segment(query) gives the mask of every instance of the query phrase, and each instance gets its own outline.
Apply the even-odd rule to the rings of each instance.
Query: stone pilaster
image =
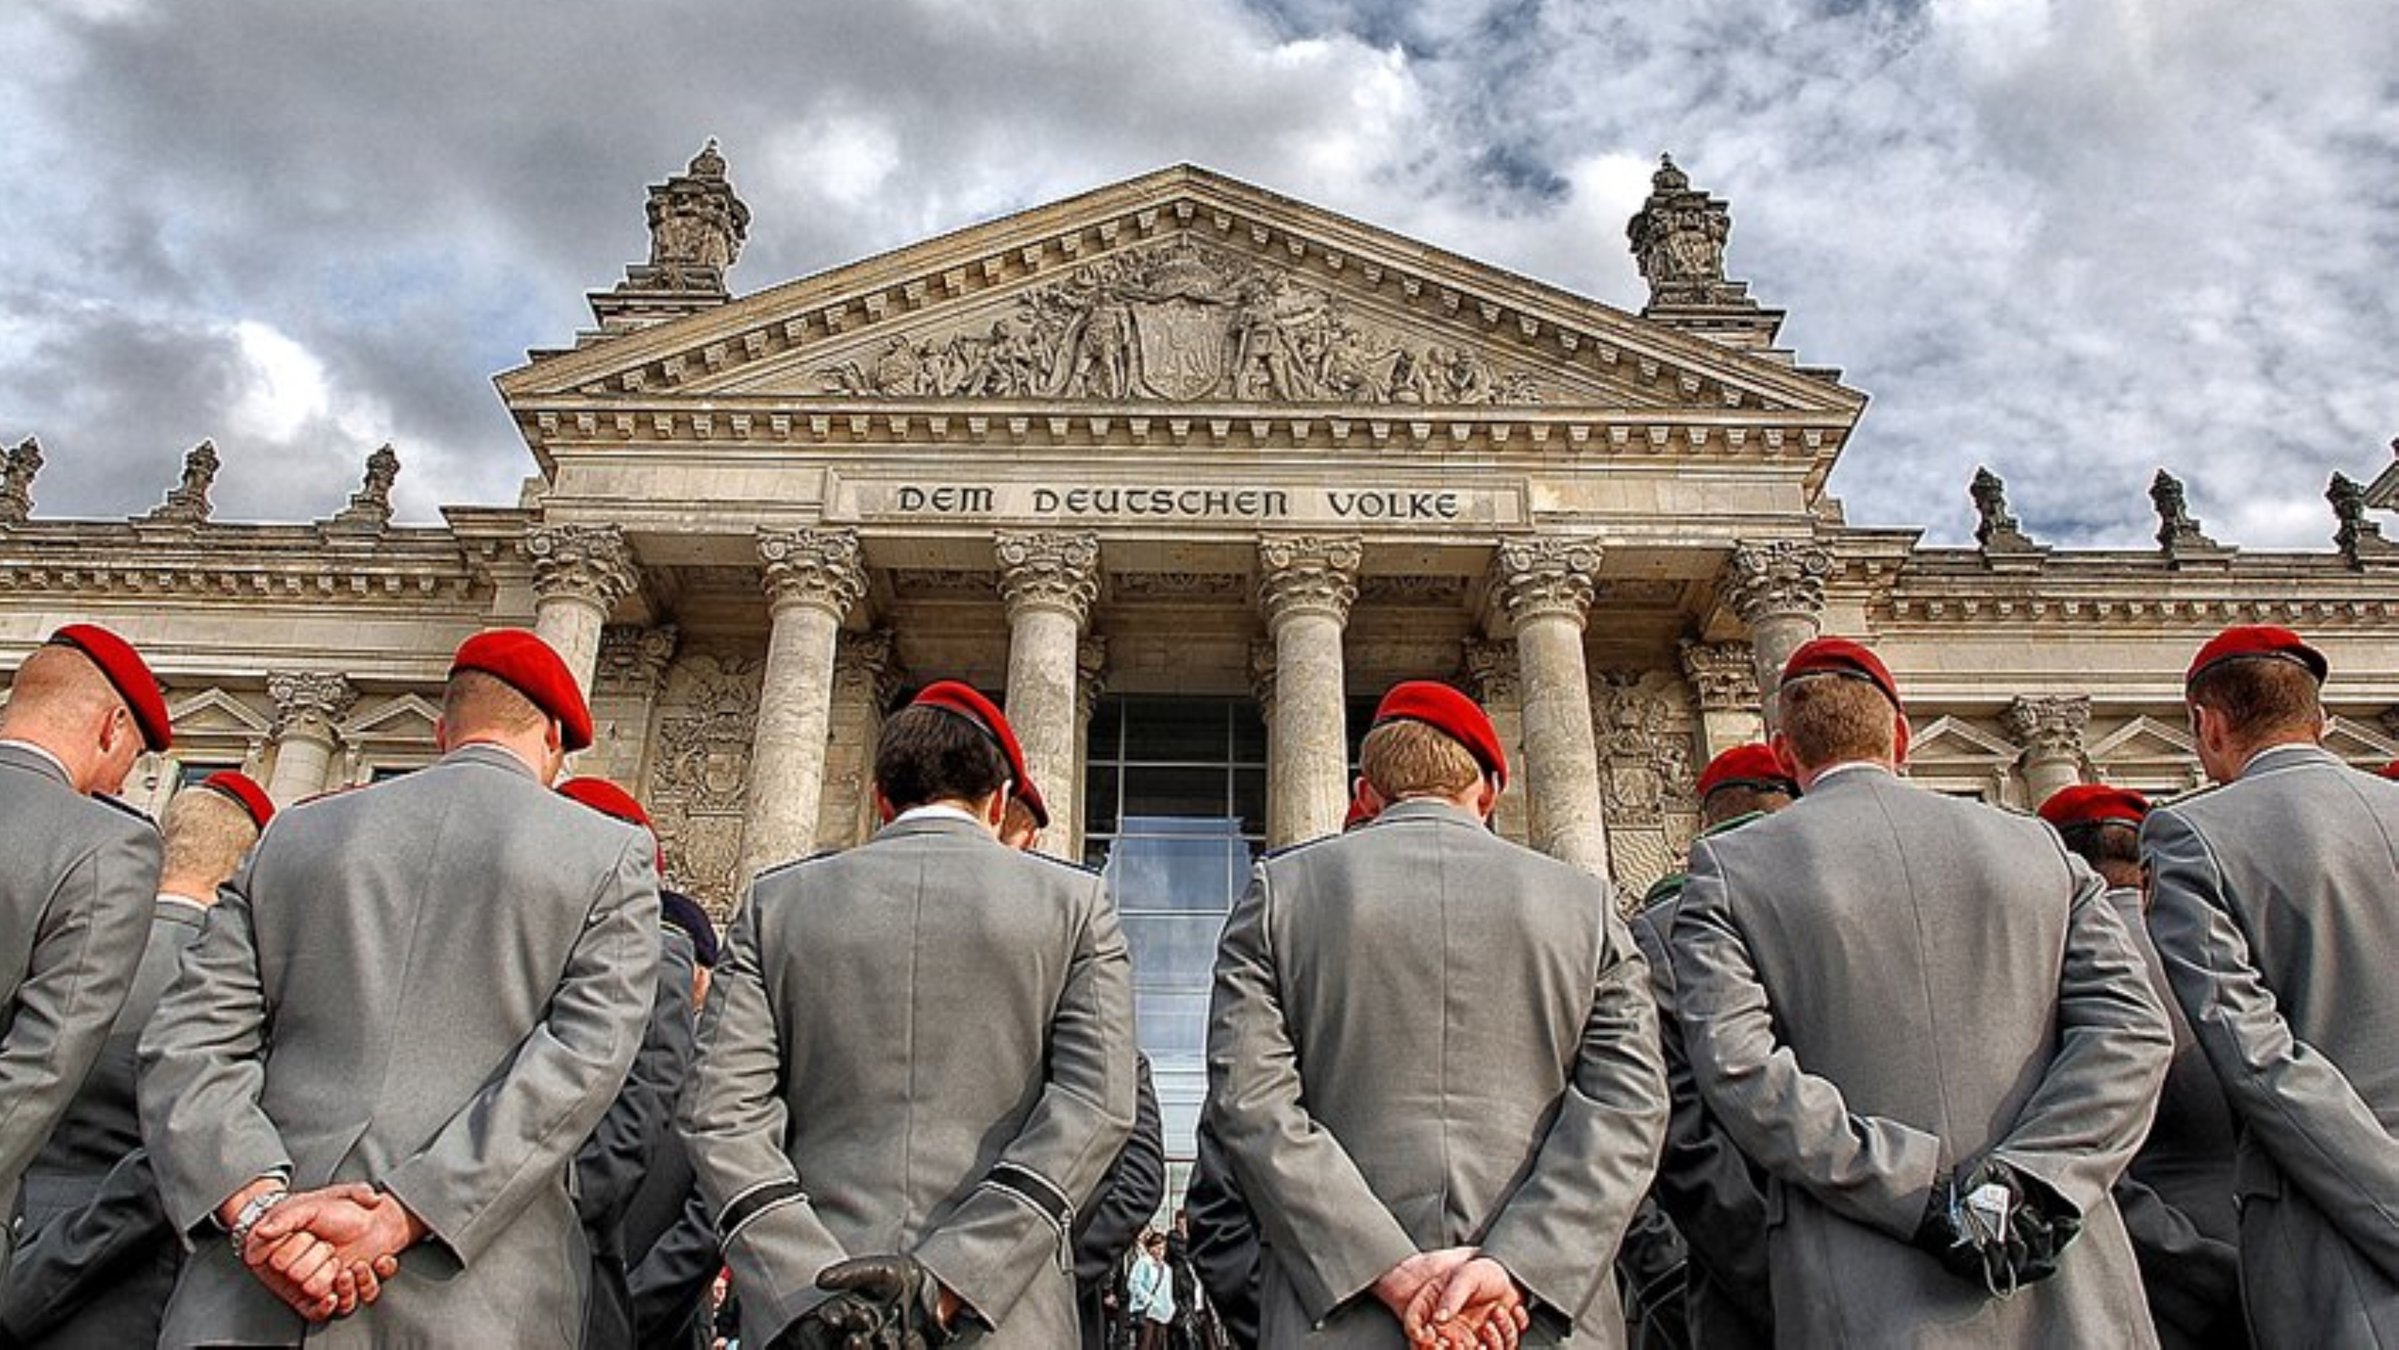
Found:
[[[2004,709],[2001,720],[2007,736],[2024,751],[2017,764],[2026,786],[2025,807],[2036,808],[2057,791],[2082,781],[2085,762],[2085,742],[2091,708],[2089,696],[2019,696]]]
[[[1078,831],[1076,720],[1079,641],[1100,583],[1098,536],[1089,533],[1031,532],[999,534],[995,539],[1000,591],[1008,613],[1011,637],[1005,712],[1024,750],[1029,772],[1042,790],[1052,821],[1037,839],[1036,848],[1056,856],[1069,856]]]
[[[1510,788],[1502,794],[1493,817],[1493,827],[1502,837],[1521,843],[1529,839],[1528,795],[1521,784],[1524,767],[1522,692],[1516,650],[1511,643],[1469,638],[1463,643],[1462,662],[1468,684],[1490,718],[1512,770]]]
[[[1725,586],[1727,604],[1750,629],[1757,681],[1765,723],[1771,729],[1775,720],[1775,696],[1784,664],[1799,647],[1820,634],[1825,581],[1832,569],[1831,551],[1814,541],[1784,541],[1738,545],[1733,552]]]
[[[867,578],[857,533],[846,529],[759,530],[757,542],[772,619],[753,744],[737,892],[746,892],[748,880],[762,868],[805,855],[813,845],[822,795],[838,634],[844,620],[865,594]]]
[[[874,828],[871,788],[875,755],[884,714],[903,676],[894,639],[888,630],[861,631],[843,630],[837,636],[828,741],[823,776],[824,788],[814,845],[818,849],[850,847],[862,841]]]
[[[281,807],[325,791],[332,785],[327,778],[339,737],[337,727],[355,703],[356,693],[342,675],[323,672],[269,672],[266,687],[278,710],[273,732],[277,744],[273,768],[267,785],[270,798]]]
[[[1740,744],[1762,739],[1765,729],[1759,707],[1756,655],[1750,643],[1736,641],[1704,643],[1686,641],[1679,651],[1683,673],[1696,698],[1704,756],[1710,758]]]
[[[1275,804],[1286,799],[1282,776],[1283,757],[1279,751],[1277,731],[1276,668],[1276,644],[1270,639],[1254,641],[1249,646],[1248,670],[1252,694],[1266,728],[1267,783],[1270,823]],[[2393,709],[2393,717],[2399,717],[2399,709]]]
[[[1604,878],[1610,877],[1588,671],[1582,642],[1603,550],[1595,540],[1527,537],[1501,541],[1494,560],[1493,596],[1516,640],[1522,707],[1525,782],[1528,789],[1531,845]]]
[[[1277,536],[1260,540],[1259,601],[1275,650],[1275,691],[1271,719],[1268,847],[1282,847],[1339,831],[1348,800],[1345,686],[1342,640],[1348,614],[1357,592],[1356,577],[1363,546],[1355,537]]]
[[[602,776],[624,785],[645,782],[650,714],[680,639],[676,626],[607,625],[602,628],[589,699],[595,726],[595,746],[578,759],[577,772]]]
[[[1089,728],[1098,704],[1106,692],[1108,671],[1107,642],[1104,636],[1090,635],[1080,639],[1077,650],[1077,672],[1073,794],[1074,798],[1074,828],[1069,858],[1078,861],[1084,856],[1090,822],[1087,818],[1087,770],[1090,760]]]
[[[559,653],[588,695],[591,690],[605,621],[616,602],[633,592],[639,582],[634,563],[619,526],[612,525],[558,525],[539,527],[526,534],[525,549],[532,562],[535,596],[535,631]]]

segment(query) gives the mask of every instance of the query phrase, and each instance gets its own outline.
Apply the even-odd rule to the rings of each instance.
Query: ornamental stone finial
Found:
[[[1543,536],[1502,538],[1493,557],[1493,593],[1500,609],[1512,626],[1545,617],[1562,617],[1581,625],[1596,594],[1596,575],[1605,552],[1597,540]]]
[[[2189,513],[2184,483],[2161,467],[2154,476],[2149,493],[2160,524],[2155,538],[2170,558],[2184,551],[2218,551],[2222,547],[2202,531],[2199,521]]]
[[[1653,178],[1653,191],[1628,224],[1628,238],[1642,274],[1649,286],[1651,306],[1747,304],[1745,287],[1726,281],[1723,257],[1731,225],[1728,205],[1691,187],[1689,177],[1665,154]]]
[[[839,622],[863,597],[869,583],[857,532],[843,528],[778,530],[761,527],[756,538],[771,609],[778,611],[792,604],[806,604],[828,612]]]
[[[204,439],[184,456],[179,485],[168,493],[164,501],[142,518],[145,522],[158,523],[195,524],[208,521],[212,509],[209,492],[220,466],[220,459],[212,441]]]
[[[1969,489],[1978,515],[1978,524],[1975,534],[1978,545],[1987,553],[2034,551],[2038,546],[2021,530],[2018,519],[2009,511],[2004,481],[1985,467],[1978,466]]]
[[[1271,628],[1287,617],[1303,613],[1324,614],[1344,623],[1357,594],[1356,575],[1363,556],[1362,541],[1350,536],[1270,535],[1259,540],[1260,573],[1257,601]]]
[[[29,436],[12,449],[0,454],[0,525],[24,524],[30,517],[33,503],[31,487],[43,461],[37,439]]]
[[[2352,568],[2363,568],[2370,558],[2387,558],[2399,552],[2399,548],[2383,537],[2379,525],[2366,519],[2367,502],[2365,487],[2337,471],[2331,477],[2326,496],[2335,513],[2337,528],[2334,540],[2337,550]]]
[[[1031,606],[1062,611],[1080,624],[1097,598],[1100,578],[1098,537],[1091,533],[1036,531],[995,535],[1000,593],[1010,614]]]
[[[712,137],[684,172],[649,188],[647,216],[652,238],[648,265],[629,269],[627,289],[644,290],[725,292],[724,272],[736,262],[745,240],[751,213],[726,179],[726,163]]]
[[[1833,566],[1830,550],[1815,541],[1782,540],[1765,543],[1738,544],[1732,555],[1726,590],[1727,604],[1743,622],[1754,626],[1762,620],[1775,617],[1818,617],[1824,606],[1824,586]]]
[[[379,530],[388,524],[392,515],[391,492],[400,468],[399,458],[393,445],[386,443],[370,454],[366,462],[361,489],[350,497],[347,505],[332,519],[335,524]]]
[[[605,610],[638,588],[638,575],[620,526],[612,525],[556,525],[537,528],[527,534],[524,547],[532,562],[535,593],[539,597],[564,595],[586,600]]]

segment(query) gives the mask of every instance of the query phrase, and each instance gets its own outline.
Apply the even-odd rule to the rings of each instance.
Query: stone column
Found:
[[[587,695],[591,692],[605,621],[614,604],[637,588],[637,573],[620,527],[613,525],[558,525],[536,528],[527,535],[525,547],[532,560],[535,595],[535,631],[558,652]]]
[[[1699,714],[1703,756],[1710,759],[1734,746],[1763,739],[1765,726],[1760,715],[1756,657],[1750,643],[1736,641],[1704,643],[1685,641],[1680,648],[1682,670],[1694,694]]]
[[[1054,856],[1067,856],[1077,835],[1076,742],[1078,651],[1083,626],[1099,589],[1099,546],[1096,534],[1032,531],[995,536],[1000,591],[1007,610],[1011,634],[1005,712],[1025,752],[1029,772],[1042,790],[1052,821],[1040,834],[1035,847]]]
[[[2023,749],[2018,764],[2026,789],[2025,808],[2035,809],[2058,790],[2082,782],[2085,759],[2085,740],[2091,709],[2089,696],[2019,696],[2002,711],[2002,725],[2010,739]]]
[[[1345,685],[1342,646],[1343,630],[1356,593],[1356,574],[1363,548],[1356,537],[1286,536],[1261,539],[1259,600],[1275,650],[1275,700],[1271,718],[1270,781],[1268,847],[1275,848],[1338,832],[1348,801]]]
[[[886,630],[864,631],[842,630],[837,637],[833,695],[823,781],[825,785],[814,843],[817,848],[847,848],[860,842],[875,829],[872,795],[874,762],[884,711],[895,696],[903,677],[892,634]]]
[[[274,731],[277,747],[273,769],[267,785],[270,798],[280,807],[323,792],[329,788],[328,774],[338,739],[337,726],[354,705],[356,694],[343,675],[317,672],[269,672],[266,687],[278,710]]]
[[[1076,712],[1072,793],[1074,808],[1070,860],[1081,862],[1085,854],[1089,822],[1086,817],[1088,773],[1090,758],[1089,730],[1098,703],[1106,692],[1107,662],[1107,642],[1104,636],[1092,635],[1082,638],[1077,649]]]
[[[846,529],[762,530],[757,535],[772,621],[749,771],[737,896],[760,869],[805,855],[812,847],[822,793],[837,639],[843,620],[864,595],[867,580],[857,533]]]
[[[1463,643],[1463,662],[1468,684],[1492,721],[1511,769],[1510,787],[1501,797],[1494,814],[1493,827],[1502,837],[1521,843],[1529,839],[1527,795],[1524,785],[1523,717],[1516,651],[1512,644],[1470,637]]]
[[[1738,545],[1733,552],[1726,584],[1726,601],[1735,614],[1749,627],[1765,724],[1770,729],[1775,723],[1775,695],[1783,666],[1799,647],[1820,634],[1825,580],[1832,568],[1831,551],[1814,541],[1786,541]]]
[[[1605,879],[1610,878],[1588,673],[1583,644],[1586,617],[1594,595],[1602,548],[1592,540],[1529,537],[1502,541],[1496,554],[1493,594],[1516,640],[1521,685],[1525,781],[1529,798],[1531,845]]]

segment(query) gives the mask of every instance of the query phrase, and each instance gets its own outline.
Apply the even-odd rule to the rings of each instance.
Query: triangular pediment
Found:
[[[239,737],[263,737],[272,733],[272,722],[266,715],[224,690],[213,687],[175,703],[170,708],[170,722],[179,737],[201,735],[223,735]]]
[[[838,406],[972,403],[1209,406],[1254,404],[1364,410],[1592,409],[1714,417],[1785,413],[1846,428],[1863,407],[1863,395],[1775,357],[1736,349],[1197,168],[1183,165],[900,249],[540,360],[499,377],[511,406],[603,405],[693,399]]]
[[[1909,756],[1911,762],[1970,762],[1980,764],[2011,764],[2019,757],[2020,749],[2002,737],[1958,718],[1944,715],[1934,720],[1911,738]]]
[[[340,735],[347,741],[377,740],[386,741],[430,741],[439,717],[439,708],[414,693],[403,693],[357,713],[339,728]]]

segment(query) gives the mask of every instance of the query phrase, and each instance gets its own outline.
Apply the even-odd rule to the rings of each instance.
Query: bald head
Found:
[[[159,889],[207,902],[213,900],[218,886],[230,878],[261,833],[246,809],[218,791],[192,787],[178,793],[169,804],[163,824],[164,860]]]
[[[65,765],[78,791],[117,793],[144,747],[139,727],[120,694],[88,656],[70,645],[47,645],[35,650],[23,663],[11,683],[8,704],[0,713],[0,738],[22,740],[42,747]]]

